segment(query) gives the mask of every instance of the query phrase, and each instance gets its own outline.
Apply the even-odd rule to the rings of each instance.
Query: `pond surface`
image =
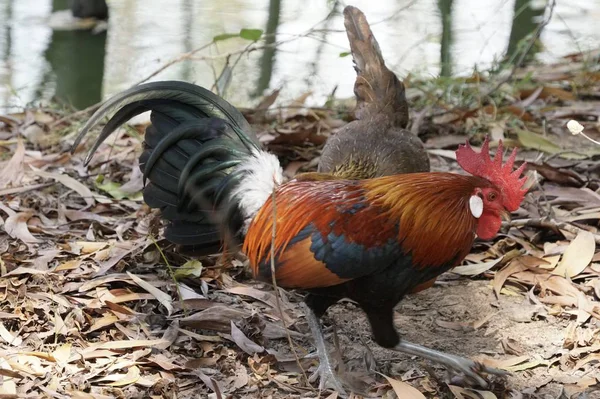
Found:
[[[216,35],[252,28],[276,33],[276,40],[285,42],[272,51],[255,51],[241,56],[234,54],[251,42],[238,38],[221,41],[196,54],[196,59],[177,63],[155,76],[152,80],[179,79],[211,87],[226,65],[233,74],[224,96],[237,105],[251,105],[257,102],[256,96],[268,89],[283,88],[279,100],[286,102],[311,90],[310,103],[321,104],[334,90],[337,97],[351,97],[355,75],[350,57],[339,56],[349,49],[340,13],[345,4],[353,4],[365,12],[383,52],[387,65],[401,77],[411,72],[423,75],[463,75],[471,73],[474,66],[485,68],[515,52],[543,17],[545,0],[355,0],[345,3],[329,0],[108,0],[110,15],[106,30],[99,33],[83,30],[54,29],[65,13],[55,12],[66,7],[66,0],[0,0],[0,112],[56,98],[81,109],[128,87],[153,73],[168,61],[211,42]],[[544,61],[551,61],[569,53],[600,47],[600,0],[558,0],[553,16],[543,33],[534,57]]]

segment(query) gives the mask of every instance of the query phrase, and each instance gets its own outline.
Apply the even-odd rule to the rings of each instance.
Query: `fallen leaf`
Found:
[[[591,362],[599,362],[600,360],[600,353],[592,353],[587,356],[579,361],[577,363],[574,367],[575,371],[581,368],[585,365]]]
[[[152,295],[166,308],[169,316],[173,311],[172,298],[166,293],[155,287],[151,284],[147,282],[139,277],[127,271],[127,275],[139,286],[147,291]]]
[[[68,270],[73,270],[78,268],[81,264],[82,260],[78,258],[65,262],[64,262],[57,266],[54,270],[54,272]]]
[[[104,248],[109,244],[108,242],[88,241],[77,241],[73,244],[77,245],[77,247],[81,254],[90,254],[98,251]]]
[[[253,341],[246,337],[244,333],[237,327],[233,321],[231,321],[231,335],[234,342],[245,352],[250,355],[253,355],[257,353],[261,353],[264,351],[264,347],[261,346],[253,342]]]
[[[426,399],[426,397],[418,390],[409,384],[387,376],[383,374],[379,374],[381,375],[386,378],[386,379],[396,394],[398,398],[407,399]]]
[[[119,321],[119,318],[112,314],[107,313],[102,317],[94,320],[94,321],[89,330],[89,332],[93,332],[111,325]]]
[[[85,202],[88,207],[89,207],[95,204],[94,195],[90,189],[82,183],[67,175],[63,174],[50,172],[46,172],[31,166],[34,175],[46,178],[52,179],[59,182],[68,188],[76,192]]]
[[[22,339],[19,337],[14,335],[9,331],[6,328],[3,323],[0,322],[0,338],[10,345],[19,347],[22,343]]]
[[[152,347],[156,345],[164,344],[166,342],[160,338],[155,340],[121,340],[104,342],[100,343],[92,344],[86,348],[81,351],[83,353],[92,352],[96,350],[103,349],[128,349],[138,347]]]
[[[183,264],[181,267],[176,268],[174,272],[173,277],[178,280],[182,278],[190,277],[194,277],[198,278],[202,275],[203,265],[199,260],[193,259]]]
[[[22,138],[18,136],[17,143],[17,147],[11,159],[7,162],[0,163],[0,188],[5,188],[8,186],[13,186],[19,185],[25,172],[24,167],[25,149]]]
[[[522,355],[524,356],[519,356],[506,358],[502,359],[494,359],[486,357],[482,357],[478,359],[487,366],[493,367],[501,369],[507,369],[509,368],[525,362],[531,358],[527,355]]]
[[[67,364],[71,356],[71,350],[72,346],[69,342],[65,344],[61,345],[56,349],[51,354],[55,361],[61,365],[63,365]]]
[[[12,210],[9,212],[7,207],[0,203],[0,208],[9,214],[9,217],[4,222],[4,229],[9,236],[19,239],[26,243],[37,243],[41,241],[33,236],[29,230],[27,222],[34,214],[31,212],[23,212],[17,213]]]
[[[594,255],[596,246],[595,242],[594,235],[587,231],[581,230],[565,251],[560,261],[552,273],[558,275],[571,278],[580,274],[590,263]]]
[[[560,147],[541,135],[525,130],[517,129],[517,134],[519,141],[522,146],[535,150],[541,151],[550,154],[555,154],[562,151],[561,147]]]
[[[498,399],[492,392],[488,391],[476,390],[472,389],[468,389],[453,385],[448,385],[448,387],[457,399]]]
[[[502,269],[495,274],[493,282],[493,287],[496,297],[500,297],[500,293],[503,286],[506,281],[511,275],[516,273],[527,269],[527,267],[520,262],[516,259],[515,259]]]
[[[118,376],[122,377],[115,381],[106,385],[119,387],[124,386],[136,383],[140,378],[140,369],[136,366],[132,366],[127,370],[127,374]]]
[[[461,275],[465,275],[472,276],[477,275],[489,270],[503,260],[503,256],[490,261],[471,264],[463,266],[458,266],[451,270],[454,273]]]

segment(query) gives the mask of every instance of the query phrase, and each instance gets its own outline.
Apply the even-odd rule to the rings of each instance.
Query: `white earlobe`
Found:
[[[475,218],[479,218],[482,215],[483,211],[483,201],[479,196],[475,195],[474,195],[470,197],[469,202],[469,207],[472,214]]]

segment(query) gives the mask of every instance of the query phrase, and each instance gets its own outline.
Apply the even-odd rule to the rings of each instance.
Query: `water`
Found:
[[[226,65],[235,65],[225,97],[237,105],[255,105],[257,95],[269,88],[283,88],[279,101],[285,102],[311,90],[310,103],[321,104],[334,90],[337,97],[351,97],[355,75],[350,57],[339,57],[349,49],[340,13],[345,3],[328,0],[133,0],[109,0],[110,16],[107,31],[100,33],[51,29],[52,12],[66,7],[66,0],[0,0],[0,112],[57,98],[78,108],[83,108],[130,86],[154,72],[168,61],[209,42],[217,35],[250,27],[276,32],[276,41],[287,41],[270,52],[256,51],[242,56],[226,54],[243,49],[250,42],[239,39],[222,41],[197,54],[197,59],[177,63],[152,79],[179,79],[210,87]],[[462,75],[470,73],[475,65],[483,69],[517,49],[519,41],[532,31],[542,16],[545,0],[355,0],[350,2],[365,12],[379,42],[388,66],[402,77],[411,72],[428,75]],[[569,53],[600,47],[600,0],[558,0],[553,17],[541,36],[541,45],[534,57],[544,61],[551,61]],[[298,37],[312,28],[317,29],[305,37]],[[334,6],[339,13],[327,18]]]

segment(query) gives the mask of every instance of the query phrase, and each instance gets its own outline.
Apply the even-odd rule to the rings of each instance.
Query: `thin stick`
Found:
[[[551,21],[556,3],[556,0],[549,0],[546,6],[547,14],[546,18],[539,23],[531,39],[513,66],[508,75],[498,81],[494,86],[484,93],[479,96],[479,98],[486,98],[499,89],[503,85],[512,79],[517,70],[523,63],[526,57],[533,47],[535,43],[540,37],[544,27],[546,27]],[[442,112],[432,114],[431,117],[445,115],[453,112],[462,107],[458,105]]]
[[[276,191],[274,186],[271,197],[273,211],[272,215],[273,219],[272,226],[272,232],[270,254],[270,262],[272,282],[275,289],[276,304],[282,324],[286,333],[287,339],[291,350],[294,355],[296,362],[302,373],[304,379],[307,385],[312,388],[305,370],[303,368],[295,348],[288,328],[286,324],[281,304],[279,288],[276,281],[275,264],[275,249],[276,227],[277,222],[276,201]]]
[[[595,242],[600,245],[600,235],[593,233],[589,231],[566,222],[560,222],[553,219],[547,218],[527,218],[525,219],[520,219],[514,220],[510,222],[504,222],[502,226],[511,227],[532,227],[549,229],[554,231],[563,230],[573,234],[578,234],[583,231],[591,233],[594,237]]]
[[[496,86],[495,86],[483,95],[481,97],[486,97],[499,89],[503,84],[507,82],[512,78],[516,71],[523,63],[526,57],[529,53],[533,47],[535,43],[540,37],[544,27],[548,25],[552,18],[554,10],[556,4],[556,0],[549,0],[546,6],[547,10],[547,17],[539,23],[531,39],[528,43],[527,46],[513,66],[508,76],[498,82]]]

